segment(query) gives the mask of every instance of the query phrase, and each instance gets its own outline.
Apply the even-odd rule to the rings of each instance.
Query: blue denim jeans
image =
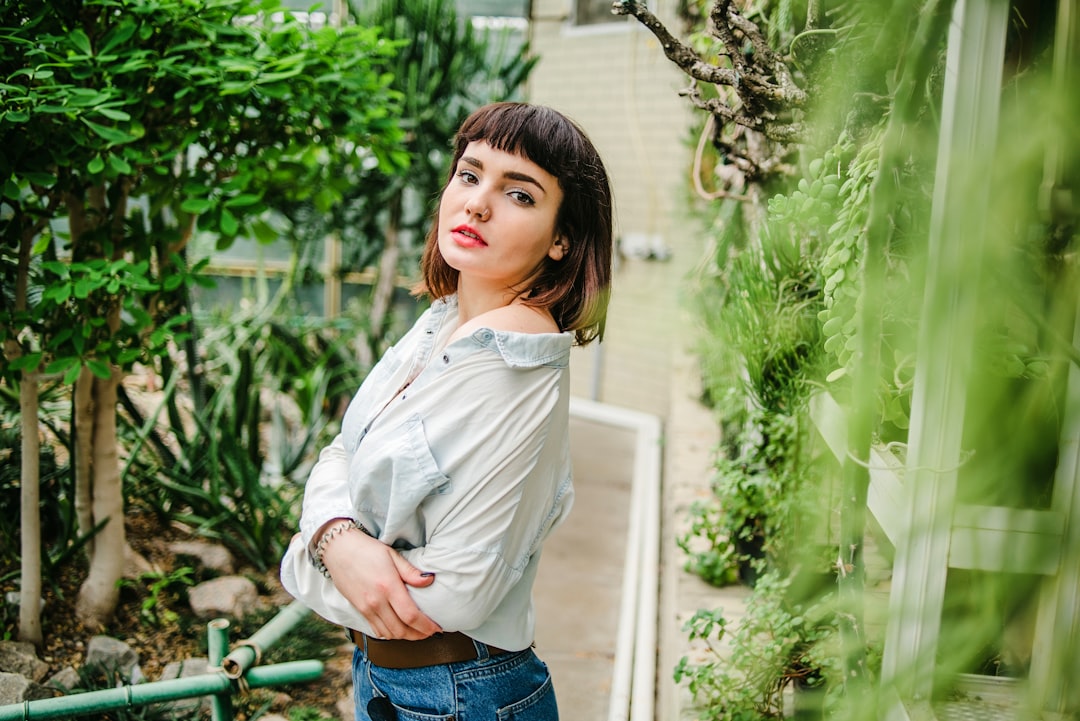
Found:
[[[479,656],[477,660],[412,669],[389,669],[371,665],[359,646],[353,654],[353,674],[357,721],[385,721],[368,713],[369,704],[391,704],[393,709],[387,717],[401,721],[557,721],[558,713],[553,685],[547,667],[530,648],[519,652],[488,656],[486,646],[477,643]]]

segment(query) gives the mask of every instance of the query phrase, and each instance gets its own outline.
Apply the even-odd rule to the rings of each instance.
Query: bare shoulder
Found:
[[[494,330],[522,333],[556,333],[560,330],[548,310],[518,303],[514,303],[487,312],[475,319],[479,324]]]

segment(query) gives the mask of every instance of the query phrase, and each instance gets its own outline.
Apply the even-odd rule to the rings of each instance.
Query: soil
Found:
[[[49,676],[69,666],[79,670],[83,666],[87,644],[94,635],[105,634],[126,642],[138,654],[140,667],[147,681],[157,681],[168,662],[207,656],[206,619],[195,618],[181,596],[161,594],[153,605],[156,621],[142,613],[144,603],[151,595],[146,584],[125,584],[114,620],[104,629],[85,628],[73,610],[79,585],[85,577],[85,568],[74,565],[61,570],[55,586],[47,581],[44,590],[45,604],[42,620],[44,646],[38,655],[50,666]],[[351,647],[341,631],[312,615],[311,622],[304,621],[306,632],[316,627],[318,636],[325,640],[314,655],[321,655],[325,666],[321,680],[279,688],[253,690],[233,697],[236,721],[252,721],[268,713],[299,717],[305,720],[351,718]],[[156,568],[168,574],[179,566],[167,547],[173,541],[198,539],[178,528],[160,526],[151,515],[132,513],[126,520],[129,545]],[[293,600],[280,586],[276,568],[262,574],[249,568],[238,573],[253,579],[268,610],[264,617],[232,620],[229,639],[231,646],[253,633],[280,608]],[[262,663],[274,663],[313,657],[312,651],[298,657],[287,648],[274,649]],[[15,628],[5,628],[4,632],[15,636]]]

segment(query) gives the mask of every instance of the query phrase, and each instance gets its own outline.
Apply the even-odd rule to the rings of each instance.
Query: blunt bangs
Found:
[[[470,142],[482,141],[501,151],[524,156],[560,180],[562,185],[572,169],[572,159],[580,156],[582,148],[578,134],[565,118],[549,108],[515,103],[499,103],[482,108],[471,116],[461,128],[456,138],[455,159],[459,159]]]

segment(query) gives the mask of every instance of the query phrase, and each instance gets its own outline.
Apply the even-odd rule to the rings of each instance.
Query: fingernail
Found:
[[[419,575],[424,578],[430,577],[434,577],[436,573],[432,572],[423,572]]]

